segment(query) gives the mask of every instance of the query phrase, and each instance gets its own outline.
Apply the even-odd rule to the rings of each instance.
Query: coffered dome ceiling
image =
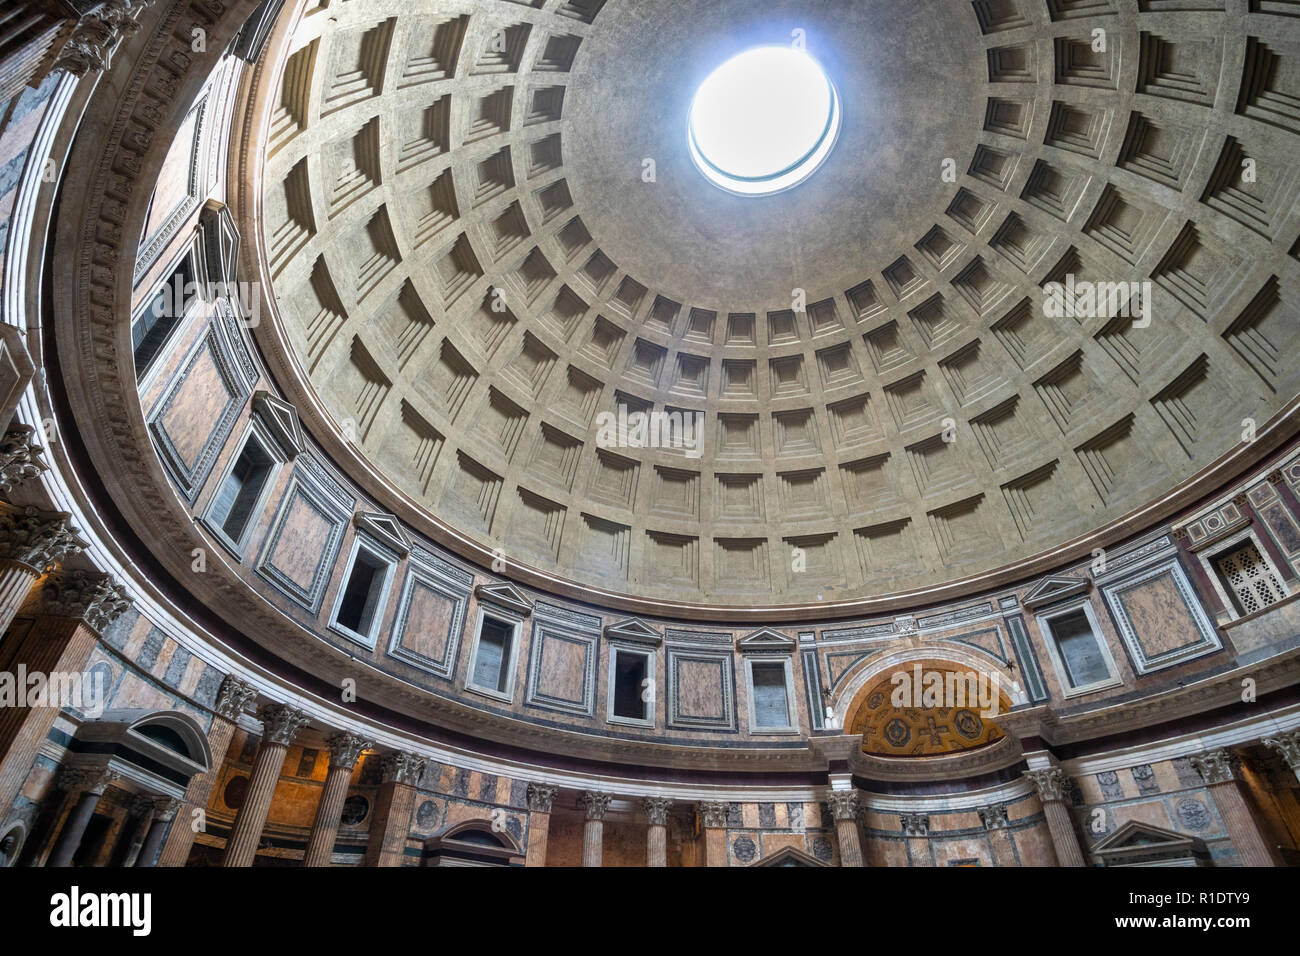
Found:
[[[264,133],[261,252],[277,304],[261,341],[291,345],[289,392],[333,417],[335,457],[426,520],[550,577],[643,597],[737,605],[836,601],[947,584],[1053,552],[1152,503],[1240,446],[1246,418],[1262,425],[1297,393],[1296,366],[1281,359],[1295,327],[1295,166],[1286,159],[1300,130],[1297,18],[1271,17],[1278,34],[1262,40],[1212,0],[948,0],[919,3],[567,0],[402,3],[370,0],[308,9],[283,58],[260,79],[276,104]],[[832,77],[844,105],[842,134],[825,165],[796,189],[757,199],[734,196],[707,183],[687,154],[686,118],[696,86],[731,54],[800,37]],[[700,452],[602,445],[600,413],[644,410],[704,413]],[[1059,316],[1045,307],[1044,282],[1151,282],[1149,324],[1112,307]]]

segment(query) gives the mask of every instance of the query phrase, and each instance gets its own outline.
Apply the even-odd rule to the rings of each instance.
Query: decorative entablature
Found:
[[[475,594],[481,604],[492,605],[522,617],[530,616],[534,605],[519,588],[508,582],[478,584],[475,589]]]
[[[606,639],[629,641],[652,646],[659,646],[663,640],[662,632],[638,618],[629,618],[607,626],[604,630]]]
[[[305,450],[306,443],[296,410],[292,405],[264,390],[255,391],[252,401],[253,414],[258,419],[287,460],[293,460]]]
[[[738,639],[735,646],[740,653],[790,653],[796,648],[796,641],[784,633],[765,627]]]
[[[411,541],[396,517],[387,513],[361,511],[354,516],[354,525],[400,556],[406,556],[411,551]]]
[[[1238,494],[1228,501],[1180,525],[1174,526],[1172,530],[1175,537],[1186,541],[1189,550],[1198,551],[1212,545],[1251,523],[1253,519],[1245,494]]]
[[[1031,610],[1037,610],[1050,605],[1085,594],[1092,588],[1091,579],[1062,576],[1048,576],[1039,582],[1022,600],[1022,604]]]

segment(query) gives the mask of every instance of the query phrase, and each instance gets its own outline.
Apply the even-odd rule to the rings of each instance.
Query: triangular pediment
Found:
[[[409,553],[412,544],[400,523],[393,515],[379,512],[358,512],[354,517],[354,522],[357,527],[365,531],[381,543],[403,556]]]
[[[637,618],[629,618],[606,627],[604,632],[607,639],[618,639],[656,645],[661,644],[663,636],[661,632],[647,623]]]
[[[266,429],[287,460],[292,460],[305,450],[305,440],[296,410],[292,405],[262,389],[254,394],[252,405],[254,413]]]
[[[765,627],[751,633],[739,639],[736,643],[736,648],[742,652],[769,651],[778,651],[782,652],[791,651],[796,647],[796,641],[785,634],[770,628]]]
[[[1040,581],[1024,598],[1022,604],[1031,609],[1088,592],[1091,585],[1090,579],[1061,576],[1049,576]]]
[[[750,865],[760,867],[796,866],[811,867],[828,867],[830,864],[820,860],[805,852],[787,846]]]
[[[490,584],[481,584],[476,587],[475,593],[480,603],[491,604],[523,616],[527,616],[531,613],[533,605],[522,591],[514,585],[508,582],[498,582]]]
[[[1171,852],[1176,853],[1191,852],[1198,841],[1193,837],[1136,820],[1130,820],[1093,846],[1092,852],[1101,855],[1112,852],[1135,850],[1139,849],[1145,852]]]

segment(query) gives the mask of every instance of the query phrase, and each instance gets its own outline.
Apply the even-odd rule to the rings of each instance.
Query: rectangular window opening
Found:
[[[132,326],[132,346],[137,378],[141,377],[158,354],[182,319],[191,293],[195,288],[195,275],[191,254],[185,254],[171,275],[159,286],[142,312],[137,316]]]
[[[613,696],[614,700],[613,715],[618,718],[637,720],[647,720],[650,716],[647,712],[648,701],[644,700],[648,669],[648,659],[646,655],[627,651],[615,651],[614,681]]]
[[[217,494],[212,507],[211,518],[229,540],[237,546],[241,544],[253,516],[253,512],[269,479],[275,463],[270,454],[256,441],[250,439],[244,446]]]
[[[751,671],[753,707],[756,726],[760,728],[787,728],[791,726],[785,666],[781,663],[752,663]]]
[[[473,670],[473,683],[479,687],[494,690],[500,693],[507,693],[508,672],[514,636],[514,625],[485,616],[480,630]]]
[[[388,563],[363,549],[358,549],[339,603],[335,620],[338,625],[368,638],[374,625],[379,602],[385,585]]]
[[[1105,681],[1111,677],[1109,666],[1097,636],[1086,613],[1080,610],[1054,618],[1050,622],[1050,628],[1067,675],[1072,687],[1082,687]]]

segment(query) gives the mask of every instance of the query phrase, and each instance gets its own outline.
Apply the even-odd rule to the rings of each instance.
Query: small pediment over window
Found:
[[[377,512],[358,512],[354,518],[355,525],[369,534],[383,544],[404,557],[411,550],[411,543],[400,523],[393,515]]]
[[[1101,858],[1105,866],[1189,866],[1208,865],[1209,856],[1204,842],[1200,839],[1131,819],[1093,846],[1091,852]]]
[[[520,589],[508,582],[500,582],[489,584],[481,584],[476,587],[475,593],[480,603],[494,605],[521,616],[528,616],[532,610],[533,604]]]
[[[663,637],[662,632],[643,621],[637,618],[630,618],[607,626],[604,631],[605,637],[609,639],[617,639],[658,646],[662,641]]]
[[[305,441],[295,407],[263,390],[258,390],[253,397],[252,407],[254,413],[265,427],[286,460],[292,460],[305,450]]]
[[[224,288],[228,292],[236,284],[238,276],[238,255],[240,235],[228,206],[215,200],[209,200],[201,210],[199,220],[201,233],[204,264],[210,291],[214,295]]]
[[[785,847],[750,865],[758,867],[827,867],[831,864],[822,861],[809,854],[791,847]]]
[[[770,628],[762,628],[739,639],[736,643],[736,648],[743,653],[750,652],[791,652],[796,646],[796,641],[785,634]]]
[[[1091,586],[1090,579],[1059,576],[1049,576],[1038,583],[1024,598],[1022,603],[1032,610],[1055,602],[1087,593]]]

